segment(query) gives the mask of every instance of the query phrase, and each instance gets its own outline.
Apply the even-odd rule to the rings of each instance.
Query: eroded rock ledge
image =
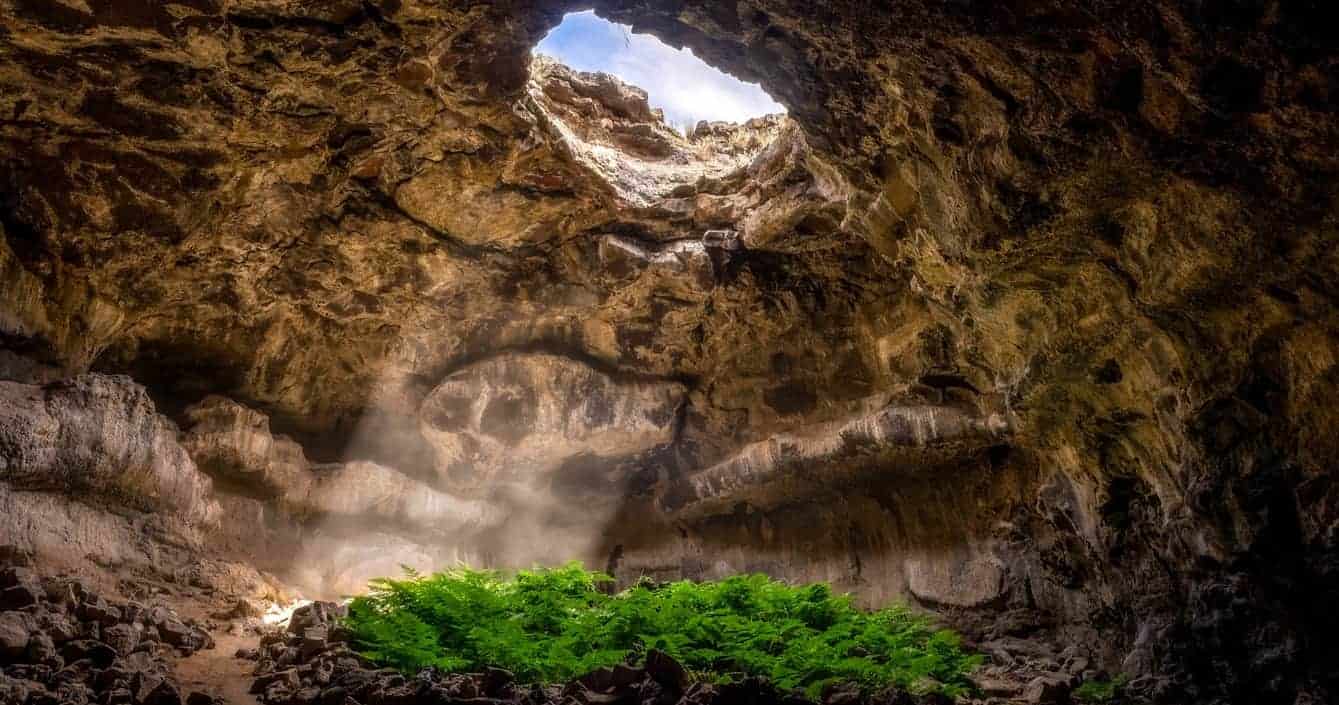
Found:
[[[218,521],[219,507],[212,501],[212,484],[177,442],[177,427],[158,412],[144,389],[127,378],[86,375],[42,388],[0,380],[0,480],[13,489],[59,493],[92,501],[122,502],[141,510],[178,516],[190,525],[205,526]]]

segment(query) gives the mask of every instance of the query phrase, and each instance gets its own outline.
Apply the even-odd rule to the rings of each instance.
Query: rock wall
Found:
[[[523,562],[545,552],[585,557],[621,575],[696,576],[751,569],[832,580],[871,599],[909,598],[989,641],[1047,638],[1082,645],[1104,668],[1140,677],[1134,691],[1171,701],[1304,702],[1335,697],[1332,600],[1339,595],[1332,417],[1339,322],[1335,314],[1339,58],[1320,3],[1310,2],[834,2],[593,2],[601,15],[651,33],[773,93],[790,114],[740,127],[704,125],[685,138],[662,125],[636,89],[529,58],[528,49],[576,3],[526,0],[477,4],[407,0],[318,3],[271,0],[167,2],[0,2],[0,373],[30,385],[92,370],[130,374],[186,432],[182,443],[237,507],[274,516],[276,546],[323,545],[330,556],[450,555]],[[5,477],[100,499],[132,478],[138,508],[204,506],[143,455],[181,457],[158,440],[122,446],[104,462],[45,439],[40,463],[5,445]],[[4,427],[64,429],[71,449],[87,448],[94,417],[54,413],[35,387],[6,387],[15,401]],[[480,516],[454,540],[428,542],[388,514]],[[908,431],[870,430],[871,419],[911,419]],[[363,505],[340,482],[385,489]],[[243,546],[244,531],[221,526],[219,542]]]
[[[121,504],[144,511],[155,511],[178,516],[190,524],[205,525],[218,521],[218,507],[212,503],[212,485],[178,443],[175,424],[157,413],[145,390],[124,377],[87,375],[42,387],[0,381],[0,456],[5,460],[0,470],[0,481],[16,489],[37,490]]]

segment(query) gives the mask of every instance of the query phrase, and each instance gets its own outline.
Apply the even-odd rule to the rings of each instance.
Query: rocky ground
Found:
[[[174,671],[175,663],[200,651],[216,648],[207,624],[173,611],[157,595],[147,594],[138,600],[109,598],[83,578],[64,576],[40,576],[20,561],[0,569],[0,703],[7,705],[80,705],[91,702],[106,705],[221,705],[226,702],[203,692],[184,690]]]
[[[410,678],[391,669],[379,669],[352,651],[336,620],[343,612],[339,603],[317,602],[297,609],[288,625],[271,629],[261,637],[257,648],[240,650],[236,656],[255,662],[255,678],[251,691],[266,705],[421,705],[452,705],[456,703],[542,705],[802,705],[817,703],[828,705],[998,705],[1013,703],[1060,705],[1071,702],[1070,693],[1082,676],[1090,678],[1098,674],[1072,649],[1058,655],[1043,645],[1018,642],[989,644],[991,662],[974,676],[980,692],[959,700],[939,695],[916,695],[896,688],[864,694],[854,685],[830,687],[819,699],[807,698],[803,693],[780,691],[760,678],[719,685],[692,681],[685,669],[667,654],[652,649],[640,666],[636,662],[597,670],[565,685],[519,684],[510,672],[500,669],[468,674],[444,674],[429,669]],[[1132,696],[1115,702],[1139,702]]]
[[[91,578],[68,575],[41,575],[22,551],[7,550],[0,572],[0,705],[539,705],[543,704],[582,705],[805,705],[946,705],[955,701],[941,696],[920,696],[894,689],[866,695],[854,687],[832,687],[815,701],[796,692],[779,691],[757,678],[723,686],[697,682],[670,656],[654,650],[643,663],[602,668],[566,685],[521,684],[507,671],[492,668],[483,673],[447,674],[430,670],[411,676],[377,666],[356,653],[336,620],[345,613],[340,603],[295,601],[289,614],[274,613],[278,606],[213,588],[202,581],[175,583],[143,575]],[[1057,655],[1042,644],[1014,641],[981,645],[989,660],[974,677],[980,692],[960,703],[995,705],[1006,703],[1067,703],[1073,686],[1098,674],[1072,649]]]

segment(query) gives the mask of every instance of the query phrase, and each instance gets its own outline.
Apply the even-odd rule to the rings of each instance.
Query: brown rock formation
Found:
[[[683,386],[672,382],[629,382],[621,384],[590,367],[563,356],[509,354],[471,365],[444,378],[425,398],[419,411],[421,433],[433,449],[442,483],[464,492],[489,488],[513,480],[534,481],[534,476],[549,473],[570,456],[586,453],[609,458],[641,453],[669,443],[673,439],[678,408],[683,402]]]
[[[94,374],[43,387],[0,381],[0,480],[13,489],[48,491],[178,516],[193,524],[207,525],[218,520],[218,507],[213,503],[211,479],[199,472],[190,457],[178,443],[176,425],[159,414],[143,389],[125,377],[108,377]]]
[[[874,601],[898,595],[940,611],[990,645],[1047,638],[1079,646],[1104,668],[1139,676],[1134,692],[1173,701],[1295,702],[1336,697],[1333,600],[1339,593],[1331,400],[1337,393],[1339,54],[1320,2],[1278,1],[788,3],[776,0],[587,3],[771,91],[790,113],[739,127],[704,125],[685,138],[662,125],[636,89],[530,58],[528,49],[576,3],[524,0],[471,4],[423,0],[179,2],[0,0],[0,374],[32,385],[94,369],[132,375],[183,428],[198,466],[250,496],[225,500],[263,512],[311,473],[302,501],[369,519],[312,537],[358,553],[395,543],[436,561],[450,552],[411,528],[376,518],[386,506],[423,519],[459,500],[502,519],[469,539],[472,556],[529,560],[504,540],[522,515],[627,578],[753,571],[829,579]],[[145,400],[124,392],[127,411],[54,411],[37,386],[7,386],[0,441],[6,498],[29,511],[66,511],[51,490],[123,491],[201,518],[207,477],[181,485],[162,463],[184,468]],[[102,418],[137,419],[103,459],[84,453]],[[361,476],[389,492],[384,507],[329,488]],[[921,411],[909,435],[864,426]]]
[[[291,494],[303,495],[307,492],[311,481],[309,464],[300,445],[285,437],[271,434],[267,416],[224,397],[211,396],[188,408],[183,415],[190,426],[181,439],[181,444],[200,467],[217,481],[244,494],[252,494],[262,499],[278,498]]]

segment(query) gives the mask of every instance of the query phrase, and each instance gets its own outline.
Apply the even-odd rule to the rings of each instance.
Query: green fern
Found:
[[[967,676],[982,659],[965,651],[955,633],[935,628],[928,619],[896,605],[872,613],[856,609],[848,596],[834,596],[826,584],[792,587],[760,575],[738,576],[715,582],[678,582],[662,585],[639,584],[614,596],[600,589],[613,580],[573,563],[561,568],[520,571],[508,578],[496,572],[460,568],[426,576],[412,572],[403,580],[379,579],[371,583],[369,594],[353,599],[346,622],[361,653],[374,661],[410,672],[430,666],[458,671],[499,665],[532,682],[562,682],[658,648],[674,656],[698,679],[721,683],[752,674],[766,677],[783,689],[800,689],[815,697],[830,683],[852,683],[870,691],[893,685],[914,691],[962,695],[972,690]]]
[[[1126,677],[1121,674],[1110,680],[1093,680],[1082,683],[1073,693],[1074,699],[1084,703],[1104,703],[1112,701],[1126,681]]]

